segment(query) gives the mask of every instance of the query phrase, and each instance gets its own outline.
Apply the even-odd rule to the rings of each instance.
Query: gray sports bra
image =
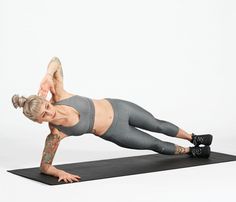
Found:
[[[78,123],[73,126],[67,127],[68,126],[56,125],[51,123],[51,125],[67,135],[72,136],[77,136],[81,135],[85,133],[92,133],[93,125],[94,125],[95,111],[94,103],[93,103],[92,99],[83,96],[75,95],[74,96],[59,101],[55,103],[52,104],[55,105],[66,105],[72,107],[79,112],[80,116],[80,119]]]

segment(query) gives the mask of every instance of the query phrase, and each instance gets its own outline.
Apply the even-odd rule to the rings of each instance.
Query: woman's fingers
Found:
[[[78,180],[71,177],[68,177],[63,180],[67,183],[69,183],[67,182],[73,183],[73,181],[77,181]]]
[[[80,177],[78,180],[76,177],[64,177],[66,178],[62,178],[57,181],[60,182],[62,180],[64,180],[67,184],[68,182],[73,183],[74,181],[79,182]]]
[[[71,176],[68,176],[67,180],[72,183],[73,181]]]
[[[38,90],[38,95],[41,96],[46,97],[48,93],[49,90],[47,86],[43,85],[41,85],[39,91]]]
[[[38,93],[38,95],[46,98],[48,93],[47,91],[40,89]]]
[[[81,177],[74,175],[72,175],[68,177],[68,179],[70,182],[77,181],[78,182],[80,178]]]
[[[70,178],[74,181],[77,181],[78,183],[79,179],[77,179],[77,178],[73,176],[73,177]]]
[[[75,175],[73,176],[77,179],[80,179],[81,177],[77,175]]]
[[[62,180],[64,180],[67,184],[68,182],[73,183],[74,181],[78,182],[79,181],[81,177],[80,176],[67,173],[59,177],[58,183],[59,182]]]

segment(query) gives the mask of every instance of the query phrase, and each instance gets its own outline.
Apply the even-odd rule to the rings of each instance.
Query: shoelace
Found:
[[[199,143],[203,143],[204,140],[203,137],[199,136],[196,137],[198,138],[196,138]]]
[[[199,143],[203,143],[204,141],[203,137],[199,136],[194,136],[193,139],[193,144],[196,145]]]

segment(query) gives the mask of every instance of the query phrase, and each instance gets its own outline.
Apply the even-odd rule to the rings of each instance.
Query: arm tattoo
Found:
[[[54,57],[50,60],[52,61],[50,62],[55,61],[61,65],[61,63],[58,57]]]
[[[185,148],[180,146],[176,145],[176,149],[175,154],[185,154],[186,152],[185,153]]]
[[[61,63],[58,57],[53,57],[50,62],[55,62],[59,64],[59,71],[61,76],[63,77],[63,72],[62,68]]]
[[[48,135],[45,142],[45,146],[43,152],[41,163],[41,165],[44,164],[51,164],[52,162],[57,149],[60,141],[60,136],[57,134],[52,134]]]

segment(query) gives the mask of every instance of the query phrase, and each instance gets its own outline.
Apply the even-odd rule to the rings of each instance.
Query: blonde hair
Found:
[[[15,95],[13,95],[12,100],[13,105],[15,108],[22,107],[23,109],[23,114],[28,118],[33,121],[37,121],[37,116],[39,115],[40,109],[45,99],[41,97],[36,95],[32,95],[27,98],[23,96]]]

